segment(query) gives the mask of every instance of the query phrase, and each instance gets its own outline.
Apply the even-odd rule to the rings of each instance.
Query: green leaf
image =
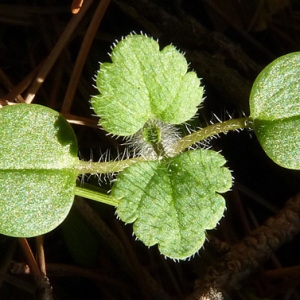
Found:
[[[251,116],[254,122],[254,129],[260,143],[264,150],[271,159],[281,166],[292,169],[300,169],[300,52],[296,52],[288,54],[277,59],[267,66],[258,76],[253,85],[250,97],[250,104]]]
[[[117,211],[119,217],[126,223],[134,223],[134,231],[137,237],[149,247],[157,243],[161,254],[174,259],[184,259],[196,253],[201,247],[205,240],[205,230],[214,228],[223,215],[225,207],[225,200],[219,193],[225,193],[231,186],[232,180],[230,171],[224,167],[225,159],[215,151],[207,150],[196,150],[186,152],[178,156],[166,160],[142,162],[132,165],[119,174],[118,178],[112,189],[112,196],[120,201]]]
[[[65,218],[68,213],[73,202],[75,183],[77,174],[75,167],[78,162],[76,137],[71,127],[61,115],[49,108],[38,105],[17,104],[19,105],[6,106],[0,110],[0,189],[0,233],[11,236],[24,237],[29,237],[43,234],[50,231],[59,225]]]
[[[184,56],[172,45],[166,46],[163,50],[159,51],[159,44],[153,39],[143,35],[129,35],[117,44],[113,50],[111,56],[112,63],[103,63],[97,76],[96,82],[100,95],[92,97],[92,105],[97,115],[101,117],[100,123],[104,129],[113,134],[124,136],[132,135],[142,128],[148,120],[155,119],[172,124],[179,124],[188,120],[194,116],[197,111],[197,106],[201,103],[203,94],[203,87],[200,87],[200,81],[195,72],[187,72],[188,68],[188,64]]]

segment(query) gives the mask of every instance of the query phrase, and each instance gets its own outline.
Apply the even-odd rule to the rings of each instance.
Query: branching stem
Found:
[[[251,128],[252,124],[252,119],[249,117],[244,117],[246,118],[233,119],[208,126],[184,137],[177,142],[174,148],[174,152],[178,154],[194,144],[213,136],[230,131],[247,128]],[[78,174],[101,174],[119,172],[132,164],[142,161],[146,161],[146,159],[142,157],[137,157],[118,161],[106,162],[91,162],[81,161],[77,167]]]

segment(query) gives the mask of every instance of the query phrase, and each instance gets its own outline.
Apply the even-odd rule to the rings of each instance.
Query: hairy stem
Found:
[[[151,144],[154,150],[158,157],[167,157],[165,150],[162,143],[160,142],[156,143],[153,143]]]
[[[214,124],[206,127],[186,136],[181,139],[176,143],[174,148],[174,152],[178,154],[187,148],[191,146],[196,143],[206,139],[212,136],[229,131],[241,129],[246,128],[251,128],[252,123],[252,119],[249,117],[244,117],[246,118],[233,119],[223,122]],[[119,172],[134,163],[147,160],[142,157],[136,157],[134,158],[117,161],[105,162],[94,162],[80,161],[77,167],[78,174],[103,174],[110,173]],[[160,156],[164,154],[162,151],[164,151],[161,144],[157,143],[154,149],[157,153]]]
[[[80,161],[77,167],[78,174],[103,174],[119,172],[121,171],[132,164],[140,161],[144,161],[145,159],[141,157],[137,157],[135,158],[122,160],[118,161],[104,162],[100,162]]]
[[[230,131],[247,128],[251,128],[252,120],[250,117],[244,117],[246,118],[233,119],[208,126],[195,132],[184,137],[177,142],[173,150],[177,153],[179,153],[196,143],[218,134],[223,133]]]

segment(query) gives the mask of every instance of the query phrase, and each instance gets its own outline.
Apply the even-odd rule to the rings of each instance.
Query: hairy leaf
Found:
[[[277,59],[270,64],[262,71],[254,82],[250,97],[250,104],[251,116],[254,122],[254,129],[260,143],[263,148],[269,157],[278,164],[286,168],[296,169],[300,169],[300,52],[295,52],[281,57]]]
[[[189,151],[165,161],[153,161],[137,163],[129,167],[119,174],[117,182],[113,185],[112,194],[114,198],[120,199],[120,203],[117,209],[118,216],[126,223],[134,223],[134,234],[149,247],[157,243],[161,254],[174,259],[184,259],[196,253],[205,241],[205,230],[215,228],[217,223],[223,215],[225,207],[224,198],[218,193],[224,193],[232,186],[231,172],[223,166],[225,162],[224,158],[215,151],[206,150]]]
[[[0,109],[0,170],[0,233],[11,236],[24,237],[36,236],[48,232],[58,226],[64,219],[68,213],[73,202],[74,195],[75,181],[77,174],[74,167],[78,162],[76,137],[71,127],[63,117],[49,108],[38,105],[17,104]]]
[[[104,129],[113,134],[124,136],[128,136],[137,132],[149,120],[155,119],[172,124],[179,124],[188,120],[194,116],[197,111],[197,106],[202,102],[203,87],[200,87],[200,82],[195,72],[187,72],[188,66],[186,59],[174,46],[170,45],[159,51],[159,46],[157,42],[151,38],[143,35],[129,35],[117,44],[113,50],[111,56],[112,63],[102,63],[96,79],[97,87],[101,94],[92,98],[92,105],[97,115],[101,117],[100,122]]]

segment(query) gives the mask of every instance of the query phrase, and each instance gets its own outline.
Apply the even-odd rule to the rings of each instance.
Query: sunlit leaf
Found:
[[[225,207],[225,199],[218,193],[224,193],[232,186],[231,172],[223,166],[225,162],[224,158],[215,151],[207,150],[196,150],[187,152],[165,161],[157,161],[137,163],[129,167],[119,174],[117,182],[113,185],[112,194],[114,198],[120,199],[120,203],[117,209],[118,216],[126,223],[134,223],[134,234],[149,247],[157,243],[161,254],[174,259],[184,259],[196,253],[205,241],[205,231],[216,227],[217,223],[223,215]]]
[[[67,215],[73,202],[76,175],[75,166],[78,162],[76,137],[71,127],[63,117],[49,108],[38,105],[19,104],[11,106],[6,106],[0,110],[0,215],[0,233],[11,236],[24,237],[36,236],[50,231],[59,225]]]
[[[172,124],[179,124],[188,120],[194,116],[197,111],[197,106],[202,102],[203,87],[200,87],[200,81],[195,72],[188,72],[188,64],[184,56],[172,45],[167,46],[160,51],[158,43],[153,39],[143,35],[128,35],[114,47],[111,56],[112,63],[102,63],[96,79],[96,83],[100,94],[92,98],[92,105],[97,115],[101,117],[100,124],[110,133],[123,136],[131,135],[137,132],[149,120],[155,119]]]
[[[260,143],[263,148],[269,157],[278,164],[286,168],[296,169],[300,169],[300,52],[297,52],[288,54],[277,59],[270,64],[262,71],[254,82],[250,97],[250,104],[251,116],[254,121],[254,129]]]

